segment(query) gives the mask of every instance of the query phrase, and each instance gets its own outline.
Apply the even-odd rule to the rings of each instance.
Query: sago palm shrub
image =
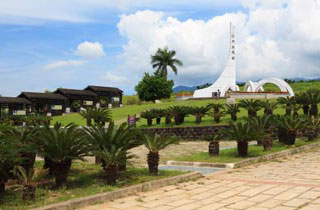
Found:
[[[285,134],[283,137],[283,143],[287,145],[291,145],[295,144],[295,142],[297,134],[298,131],[306,127],[306,121],[300,118],[297,118],[292,115],[288,116],[286,116],[278,117],[275,122],[277,127],[282,129]]]
[[[191,114],[191,110],[190,107],[182,106],[171,106],[168,108],[170,112],[171,112],[174,119],[176,125],[178,125],[184,123],[184,121],[185,117],[189,114]]]
[[[237,121],[237,113],[240,112],[240,108],[239,104],[227,104],[226,107],[225,113],[228,114],[230,114],[232,122],[233,121]]]
[[[235,123],[230,123],[230,128],[223,129],[221,130],[221,134],[225,135],[230,139],[228,140],[233,140],[237,141],[237,145],[238,155],[241,157],[246,157],[248,154],[248,146],[249,142],[254,140],[256,139],[256,135],[254,130],[250,124],[249,123],[237,122],[233,122]]]
[[[143,111],[140,115],[140,117],[145,119],[147,120],[147,124],[148,126],[152,126],[152,122],[155,117],[155,113],[151,110],[145,110],[147,111]]]
[[[56,186],[59,187],[66,184],[69,171],[73,160],[80,160],[84,161],[84,157],[89,155],[90,150],[89,143],[87,139],[82,130],[73,124],[69,124],[63,128],[60,123],[56,123],[53,128],[47,127],[43,128],[40,133],[38,140],[39,150],[39,154],[43,157],[48,158],[51,162],[50,168],[52,171],[55,178]]]
[[[248,112],[248,117],[255,117],[257,116],[257,112],[261,109],[261,101],[256,99],[242,99],[244,100],[240,100],[239,104],[241,108],[246,109]]]
[[[215,103],[211,103],[206,106],[210,109],[214,109],[213,110],[214,113],[218,113],[222,111],[224,108],[225,107],[224,104]]]
[[[291,97],[287,96],[287,97],[278,98],[277,100],[278,104],[283,105],[285,108],[285,115],[290,116],[292,113],[292,109],[294,104],[296,104],[296,99],[295,97]]]
[[[85,120],[86,118],[86,122],[87,126],[92,126],[92,121],[94,117],[94,108],[88,107],[84,110],[82,110],[81,109],[80,114]]]
[[[260,117],[249,118],[249,123],[252,127],[256,135],[256,136],[258,144],[259,145],[263,144],[264,150],[269,150],[271,149],[273,145],[273,141],[272,137],[270,133],[268,133],[270,130],[271,121],[272,117],[271,115],[264,115]]]
[[[297,104],[301,105],[305,116],[309,115],[310,106],[311,104],[309,96],[307,92],[303,92],[296,95],[296,100]]]
[[[308,119],[307,126],[308,131],[307,135],[308,137],[308,141],[312,141],[313,139],[317,137],[320,130],[320,119],[318,118],[312,117]]]
[[[93,118],[95,125],[100,125],[105,126],[106,122],[110,122],[112,119],[111,110],[107,108],[101,107],[99,108],[93,108],[92,111]]]
[[[219,156],[219,140],[221,139],[221,135],[218,133],[219,134],[215,134],[206,136],[205,140],[209,141],[208,150],[209,157],[210,156]]]
[[[152,110],[154,113],[156,119],[156,123],[157,125],[161,124],[161,118],[165,116],[165,110],[163,109],[152,109]]]
[[[140,140],[141,138],[141,143],[145,145],[145,146],[149,151],[148,155],[147,156],[147,160],[148,164],[149,172],[152,175],[158,175],[158,169],[160,157],[159,152],[165,148],[169,145],[174,144],[178,144],[179,140],[179,139],[171,137],[161,137],[160,135],[156,134],[157,135],[143,134],[145,135],[141,135]]]
[[[121,148],[127,155],[127,151],[135,147],[139,146],[139,143],[136,137],[138,132],[134,129],[132,129],[125,123],[121,124],[120,126],[116,126],[114,122],[111,122],[107,128],[100,126],[93,126],[89,128],[84,129],[93,151],[98,152],[105,150],[111,150],[112,147],[115,147],[116,149]],[[129,156],[123,156],[121,162],[119,165],[120,172],[126,170],[127,158],[128,160]],[[105,168],[107,164],[102,160],[102,167]]]
[[[316,89],[312,89],[307,92],[309,99],[309,101],[311,105],[309,112],[310,116],[312,116],[317,118],[318,116],[318,105],[320,102],[320,91]]]
[[[198,106],[196,107],[191,107],[191,111],[192,115],[194,115],[196,119],[196,123],[199,123],[197,124],[201,123],[202,119],[202,117],[203,117],[208,113],[209,109],[208,107],[204,106]]]
[[[264,101],[261,102],[261,107],[264,108],[264,114],[267,115],[272,115],[274,110],[278,109],[277,108],[277,103],[275,102],[271,102],[268,100]]]

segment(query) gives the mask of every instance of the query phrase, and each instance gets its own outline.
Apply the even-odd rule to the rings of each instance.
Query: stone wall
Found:
[[[177,127],[155,128],[141,128],[142,132],[147,133],[157,134],[163,136],[176,136],[182,139],[187,140],[204,140],[207,136],[216,134],[220,131],[218,130],[225,128],[229,128],[229,126],[227,125],[216,125],[212,126],[195,126]],[[302,131],[298,132],[298,137],[305,137],[308,135],[306,135],[308,131],[306,130],[300,130]],[[271,129],[270,132],[275,139],[277,139],[277,129]]]

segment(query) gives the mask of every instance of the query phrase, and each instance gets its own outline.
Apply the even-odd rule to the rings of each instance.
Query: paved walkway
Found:
[[[210,175],[204,178],[198,180],[165,187],[151,191],[137,194],[137,195],[115,200],[114,201],[83,208],[83,210],[97,210],[108,209],[112,210],[121,209],[128,209],[132,210],[145,209],[163,210],[170,209],[179,210],[198,209],[241,210],[239,209],[254,210],[292,210],[296,209],[307,210],[320,210],[320,151],[310,153],[306,153],[293,156],[287,159],[281,159],[244,168],[231,170],[223,173]]]

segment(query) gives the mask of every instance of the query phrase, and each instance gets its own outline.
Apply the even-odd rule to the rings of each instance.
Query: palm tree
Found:
[[[105,148],[103,145],[101,149],[93,151],[95,152],[93,153],[103,161],[105,165],[104,168],[106,174],[107,184],[112,185],[116,184],[116,180],[118,179],[119,173],[119,165],[121,165],[123,159],[126,158],[126,153],[124,149],[120,147],[121,148],[117,148],[116,145],[112,145],[108,148]]]
[[[92,120],[94,117],[94,109],[90,107],[89,107],[84,110],[80,111],[80,115],[87,120],[86,121],[87,126],[91,126],[92,124]]]
[[[237,121],[237,113],[240,112],[240,108],[239,104],[228,104],[226,105],[226,109],[225,113],[228,114],[232,115],[231,116],[231,120],[236,121]]]
[[[303,120],[299,118],[297,118],[292,115],[288,116],[286,116],[278,117],[276,120],[276,126],[281,129],[282,129],[283,132],[285,132],[285,136],[283,136],[284,144],[288,145],[292,145],[296,142],[295,141],[297,134],[298,131],[303,128],[306,127],[306,121]]]
[[[303,92],[301,93],[296,95],[296,101],[300,106],[301,104],[304,114],[304,115],[308,115],[309,113],[310,105],[311,105],[309,96],[307,92]]]
[[[112,121],[107,129],[102,126],[93,126],[89,128],[84,129],[87,137],[92,147],[92,150],[96,152],[100,152],[104,150],[111,151],[112,147],[114,147],[117,149],[121,148],[125,152],[137,146],[139,146],[139,142],[136,141],[137,131],[132,129],[125,123],[124,123],[117,127]],[[123,156],[122,162],[119,166],[119,169],[122,171],[126,169],[126,163],[130,156]],[[105,170],[106,163],[102,160],[102,166]]]
[[[158,168],[160,156],[159,155],[159,151],[162,150],[171,144],[176,144],[180,141],[176,138],[174,138],[162,137],[157,134],[155,135],[144,134],[146,135],[141,135],[141,141],[146,147],[149,151],[147,158],[149,170],[150,175],[158,175]]]
[[[156,124],[159,124],[157,125],[161,124],[161,118],[165,116],[165,110],[163,109],[152,109],[154,113],[156,120]]]
[[[311,141],[318,136],[318,135],[320,128],[320,120],[319,118],[311,117],[308,122],[308,123],[307,127],[309,132],[308,132],[307,136],[308,134],[308,140]]]
[[[237,141],[237,145],[238,153],[240,157],[246,157],[248,154],[248,142],[256,139],[256,135],[253,128],[251,127],[249,123],[237,122],[233,122],[235,123],[230,123],[230,128],[221,130],[221,133],[227,136],[231,140],[235,140]]]
[[[94,121],[96,125],[100,125],[105,126],[106,121],[107,122],[110,122],[112,119],[111,114],[111,110],[107,108],[99,107],[101,108],[93,108],[92,112],[93,118]]]
[[[46,157],[52,161],[52,165],[50,167],[55,177],[56,186],[59,187],[66,184],[67,180],[68,173],[70,169],[73,160],[80,160],[84,161],[84,157],[89,155],[90,150],[88,141],[83,134],[83,131],[79,129],[75,124],[69,124],[63,128],[60,123],[56,123],[53,128],[47,127],[43,128],[40,133],[38,142],[39,146],[39,153],[42,157]]]
[[[248,121],[250,125],[254,130],[254,131],[256,134],[258,145],[263,145],[265,150],[268,150],[272,148],[273,144],[273,139],[272,139],[270,134],[268,134],[271,122],[272,115],[264,115],[261,117],[257,117],[249,118],[249,121]]]
[[[172,115],[174,118],[175,124],[178,125],[183,123],[184,122],[184,118],[189,114],[191,113],[191,109],[190,107],[182,106],[170,106],[168,109],[168,110]]]
[[[196,118],[196,123],[201,123],[201,121],[202,117],[206,115],[209,110],[209,108],[204,106],[200,107],[193,107],[191,108],[192,116],[193,114]]]
[[[277,109],[277,103],[273,102],[275,103],[268,101],[270,100],[265,100],[267,101],[262,101],[261,103],[261,107],[265,108],[264,109],[264,114],[267,115],[272,115],[274,110]]]
[[[311,107],[309,111],[310,116],[313,116],[317,118],[318,116],[318,105],[320,102],[320,92],[319,90],[315,90],[311,89],[313,90],[309,90],[307,93],[310,101]]]
[[[290,96],[286,97],[278,98],[278,100],[277,100],[279,104],[284,105],[285,105],[286,112],[285,112],[286,114],[284,115],[291,115],[292,110],[292,106],[296,103],[296,98],[294,97],[288,97]]]
[[[222,110],[220,109],[224,109],[224,105],[223,104],[215,103],[211,103],[206,106],[210,109],[213,109],[214,113],[218,113]]]
[[[177,73],[177,67],[175,66],[182,66],[183,64],[181,61],[175,58],[174,58],[176,54],[176,51],[172,50],[168,50],[168,49],[166,46],[164,49],[160,49],[160,47],[157,51],[156,54],[151,56],[151,63],[153,67],[153,68],[157,68],[155,74],[164,78],[167,79],[168,72],[168,68],[169,66],[176,75]]]
[[[241,107],[247,110],[248,112],[248,117],[255,117],[257,116],[257,112],[261,109],[261,102],[260,100],[252,99],[244,99],[239,102],[240,107]]]

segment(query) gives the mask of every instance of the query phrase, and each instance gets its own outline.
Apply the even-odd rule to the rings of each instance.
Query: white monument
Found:
[[[235,30],[234,26],[230,23],[230,47],[228,60],[227,64],[225,68],[217,80],[209,87],[197,90],[193,93],[193,98],[211,98],[217,94],[221,93],[220,94],[221,97],[225,97],[228,90],[235,91],[239,91],[239,87],[236,84],[236,62],[235,39]],[[288,83],[281,79],[277,78],[267,78],[269,79],[264,79],[257,82],[253,82],[249,80],[245,85],[244,92],[264,92],[263,85],[269,83],[274,84],[280,88],[281,92],[286,92],[290,96],[294,96],[294,92]]]
[[[219,92],[221,97],[224,97],[226,93],[229,89],[233,91],[239,91],[239,87],[236,84],[236,61],[235,40],[235,30],[234,26],[230,23],[230,47],[228,61],[226,66],[224,70],[214,84],[209,87],[195,91],[193,95],[193,98],[210,98],[212,97]]]

